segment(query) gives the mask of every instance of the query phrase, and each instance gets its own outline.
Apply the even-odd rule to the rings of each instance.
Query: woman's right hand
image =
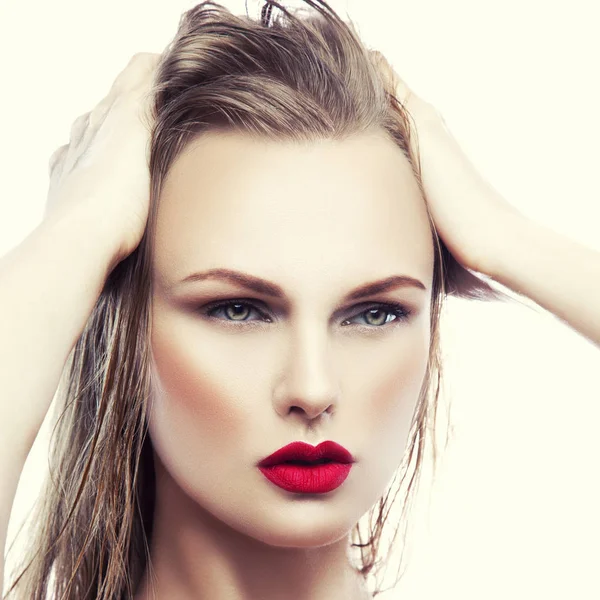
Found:
[[[142,239],[148,217],[150,186],[149,161],[149,142],[152,125],[151,118],[152,83],[161,54],[139,53],[134,55],[126,67],[115,80],[108,94],[93,110],[78,117],[72,125],[69,143],[58,148],[49,160],[50,183],[44,219],[60,218],[65,212],[82,210],[87,220],[102,230],[100,237],[114,249],[115,265],[136,249]]]

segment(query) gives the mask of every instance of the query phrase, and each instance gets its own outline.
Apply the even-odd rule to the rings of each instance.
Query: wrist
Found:
[[[536,224],[515,209],[510,204],[499,210],[496,217],[492,221],[484,244],[478,257],[477,270],[503,285],[507,285],[507,275],[510,271],[510,265],[523,258],[522,254],[530,243]]]
[[[57,236],[71,247],[73,252],[87,256],[96,263],[106,277],[122,259],[121,240],[114,221],[104,212],[99,211],[95,206],[88,206],[84,201],[76,206],[68,206],[63,210],[54,212],[45,217],[39,227],[44,232],[51,236]]]

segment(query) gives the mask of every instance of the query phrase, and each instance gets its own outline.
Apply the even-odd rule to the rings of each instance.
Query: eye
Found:
[[[268,322],[272,321],[268,315],[257,307],[256,305],[247,301],[237,300],[231,300],[233,301],[222,302],[222,303],[210,305],[205,312],[206,315],[212,318],[219,318],[215,315],[222,310],[226,318],[221,320],[236,322],[243,322],[252,321],[252,319],[247,319],[248,315],[255,311],[261,316],[261,320]]]
[[[381,327],[397,321],[406,321],[412,312],[399,303],[379,303],[370,305],[366,310],[359,313],[353,318],[364,317],[368,327]],[[347,325],[351,320],[344,320],[341,325]],[[392,317],[391,321],[388,317]]]
[[[203,311],[208,317],[231,323],[263,322],[271,323],[273,320],[264,309],[260,309],[256,304],[247,300],[238,299],[209,305]],[[345,319],[342,323],[343,327],[349,325],[353,319],[363,317],[367,325],[359,324],[357,325],[370,328],[378,328],[393,323],[407,320],[411,313],[409,309],[398,303],[376,303],[370,305],[364,310],[350,319]],[[258,319],[248,318],[254,312],[258,315]],[[220,312],[224,317],[219,316]]]

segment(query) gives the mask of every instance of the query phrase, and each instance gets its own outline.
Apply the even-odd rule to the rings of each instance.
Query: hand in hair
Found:
[[[49,162],[50,182],[45,217],[53,218],[74,209],[93,214],[98,227],[105,228],[107,242],[114,244],[116,262],[122,260],[136,248],[142,237],[147,220],[149,204],[149,139],[151,131],[151,86],[161,54],[139,53],[134,55],[126,67],[115,80],[108,94],[93,110],[78,117],[72,125],[69,143],[58,148],[52,155]]]
[[[448,249],[457,261],[469,269],[487,274],[495,252],[511,240],[506,239],[508,231],[512,231],[512,224],[526,219],[485,180],[466,156],[448,128],[441,114],[434,106],[417,95],[398,75],[381,53],[374,51],[370,53],[389,92],[394,95],[410,116],[412,125],[411,144],[413,155],[419,159],[426,202],[437,231]]]

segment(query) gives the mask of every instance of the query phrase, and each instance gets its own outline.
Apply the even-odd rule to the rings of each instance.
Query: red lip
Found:
[[[354,459],[350,452],[340,445],[332,441],[326,441],[314,447],[304,442],[294,442],[289,444],[262,460],[258,465],[262,467],[269,467],[278,464],[291,461],[296,461],[315,462],[323,460],[327,460],[344,464],[354,463]]]
[[[258,466],[263,475],[274,484],[287,491],[298,493],[320,494],[329,492],[341,485],[349,475],[354,459],[348,451],[337,443],[330,441],[326,441],[315,447],[303,442],[294,442],[282,448],[260,462]]]

